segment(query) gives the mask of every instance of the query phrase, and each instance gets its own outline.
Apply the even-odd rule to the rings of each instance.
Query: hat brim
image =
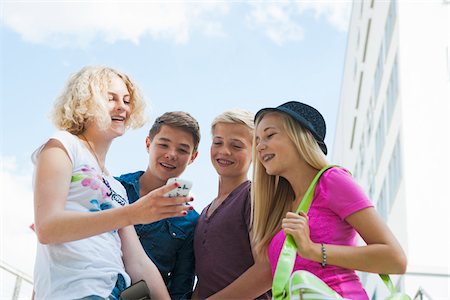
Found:
[[[257,119],[263,114],[271,112],[280,112],[288,115],[309,131],[311,132],[323,153],[326,155],[327,153],[327,148],[324,142],[320,138],[314,129],[314,128],[311,123],[304,118],[300,115],[284,107],[277,107],[275,108],[265,108],[258,111],[255,116],[254,121],[256,122]]]

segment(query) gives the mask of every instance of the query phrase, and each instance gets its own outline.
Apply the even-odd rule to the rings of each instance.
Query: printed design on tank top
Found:
[[[126,200],[112,188],[108,181],[103,177],[99,175],[98,171],[94,168],[87,165],[83,165],[80,170],[80,172],[76,172],[72,175],[71,182],[80,182],[83,187],[89,188],[96,191],[98,190],[101,195],[101,199],[91,199],[90,202],[93,207],[88,210],[92,211],[97,211],[111,209],[113,206],[112,200],[123,206],[126,204]]]

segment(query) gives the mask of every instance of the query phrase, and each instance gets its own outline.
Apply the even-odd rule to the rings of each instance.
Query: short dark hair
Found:
[[[165,125],[177,128],[191,134],[193,138],[194,146],[193,152],[197,151],[200,140],[200,128],[198,123],[196,119],[186,112],[180,111],[175,111],[171,112],[167,112],[157,118],[149,131],[149,137],[151,141],[160,131],[163,125]]]

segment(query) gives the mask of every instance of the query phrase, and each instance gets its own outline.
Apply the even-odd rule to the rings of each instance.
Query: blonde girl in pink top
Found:
[[[324,140],[326,129],[325,122],[321,114],[315,109],[307,104],[291,101],[274,108],[261,109],[255,116],[254,171],[252,194],[254,208],[253,223],[253,242],[259,255],[269,260],[273,276],[281,249],[287,233],[293,236],[297,247],[297,255],[294,270],[306,270],[316,275],[342,296],[348,299],[369,299],[354,270],[377,273],[402,274],[406,269],[406,257],[401,247],[389,229],[379,216],[366,196],[347,171],[340,168],[331,168],[324,173],[316,187],[312,204],[308,213],[294,214],[315,175],[328,164],[325,157],[327,150]],[[356,240],[358,233],[367,245],[357,247]]]

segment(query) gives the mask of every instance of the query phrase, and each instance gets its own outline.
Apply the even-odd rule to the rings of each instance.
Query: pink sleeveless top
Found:
[[[345,170],[338,168],[331,168],[323,173],[315,189],[315,195],[308,214],[311,240],[316,243],[356,246],[357,233],[353,227],[345,221],[345,218],[358,211],[373,206],[371,202],[351,176]],[[297,253],[294,270],[306,270],[316,275],[343,297],[349,299],[368,299],[367,294],[363,288],[355,271],[335,266],[328,265],[323,269],[320,263],[301,258]],[[284,232],[280,231],[271,241],[268,248],[268,253],[273,276],[275,272],[276,266],[285,238]]]

